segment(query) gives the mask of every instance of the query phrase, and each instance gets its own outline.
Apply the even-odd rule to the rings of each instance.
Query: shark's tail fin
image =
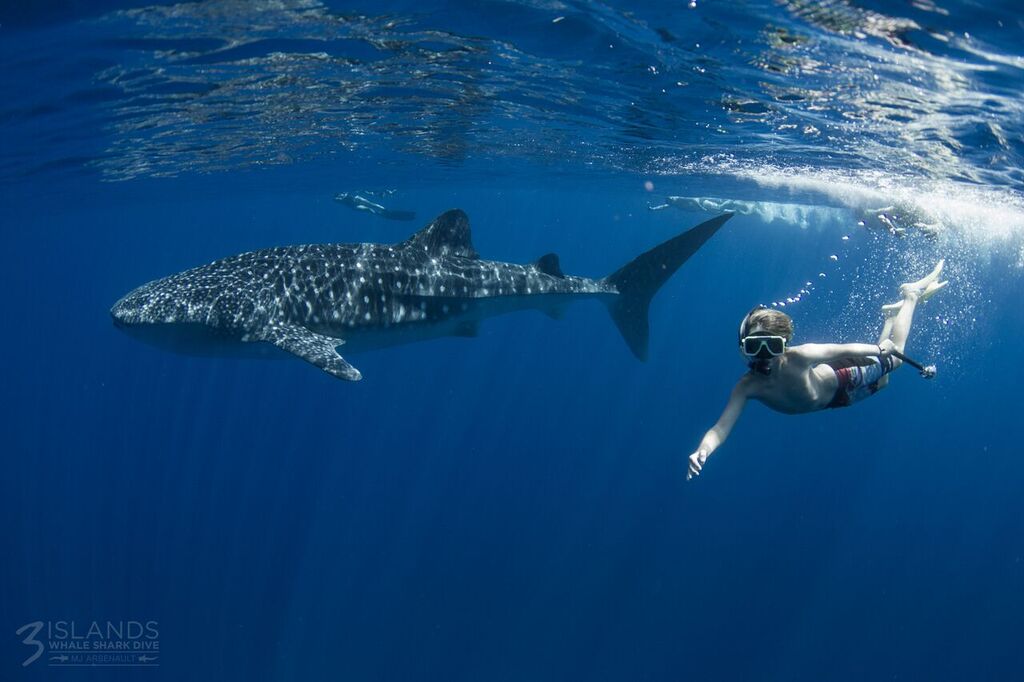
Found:
[[[696,226],[642,254],[606,278],[605,281],[614,285],[620,294],[608,303],[609,312],[627,344],[636,357],[641,360],[647,360],[649,330],[648,311],[650,302],[659,289],[691,255],[695,253],[733,214],[725,213]]]

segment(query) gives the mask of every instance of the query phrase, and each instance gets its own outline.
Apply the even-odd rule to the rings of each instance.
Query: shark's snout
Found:
[[[109,310],[113,322],[116,327],[122,328],[139,324],[142,321],[144,302],[139,295],[139,288],[120,298]]]
[[[115,326],[120,327],[126,326],[129,322],[129,306],[126,305],[127,296],[117,301],[110,309],[110,314]]]
[[[112,321],[115,327],[119,329],[122,329],[130,325],[125,315],[115,307],[110,310]]]

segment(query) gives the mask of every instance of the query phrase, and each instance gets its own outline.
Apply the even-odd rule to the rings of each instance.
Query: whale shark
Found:
[[[182,353],[206,355],[261,355],[276,348],[303,359],[336,378],[357,382],[363,375],[337,351],[344,346],[347,353],[445,336],[475,336],[482,319],[519,310],[538,309],[556,318],[570,301],[591,297],[603,301],[631,352],[642,361],[648,357],[649,303],[661,286],[733,215],[727,212],[702,223],[649,250],[606,277],[598,279],[563,274],[558,255],[550,253],[527,265],[482,259],[473,247],[468,216],[460,209],[449,210],[401,243],[310,244],[269,248],[232,256],[144,284],[117,301],[110,310],[115,326],[144,341]]]

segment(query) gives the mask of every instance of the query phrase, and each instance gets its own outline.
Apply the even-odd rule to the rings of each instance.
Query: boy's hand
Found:
[[[709,454],[706,449],[700,449],[689,456],[689,463],[687,475],[687,481],[691,480],[694,476],[699,476],[703,466]]]
[[[879,358],[883,358],[891,354],[896,347],[895,343],[890,339],[886,339],[879,344],[880,355]]]

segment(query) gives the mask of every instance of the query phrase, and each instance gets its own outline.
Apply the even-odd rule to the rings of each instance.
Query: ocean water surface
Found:
[[[1024,513],[1019,439],[1024,241],[1024,25],[1016,2],[788,0],[646,2],[545,0],[431,1],[215,0],[196,2],[62,1],[0,5],[0,206],[5,250],[0,500],[0,680],[1014,680],[1024,668]],[[650,359],[634,358],[601,304],[582,300],[555,319],[531,310],[487,319],[477,333],[346,355],[364,380],[344,383],[299,360],[180,356],[136,341],[111,324],[110,306],[140,284],[235,253],[285,244],[401,241],[451,207],[466,210],[481,257],[525,264],[554,251],[566,273],[602,278],[646,250],[727,209],[737,214],[663,286],[650,308]],[[686,463],[745,368],[735,349],[736,324],[755,303],[783,309],[796,320],[796,341],[875,342],[884,305],[944,257],[949,287],[918,309],[906,353],[939,369],[930,381],[904,366],[886,390],[853,408],[786,417],[752,403],[698,480],[686,482]],[[340,193],[416,218],[354,208]]]

